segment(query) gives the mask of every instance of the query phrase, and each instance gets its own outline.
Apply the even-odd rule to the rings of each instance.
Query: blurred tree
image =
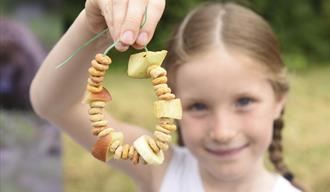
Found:
[[[3,9],[6,10],[6,13],[10,12],[21,5],[25,6],[31,4],[42,6],[46,11],[56,12],[62,19],[64,32],[67,30],[79,13],[84,7],[85,1],[77,0],[72,0],[68,1],[62,0],[2,0],[1,3],[1,8],[5,8]]]
[[[322,0],[291,0],[289,4],[287,0],[228,0],[225,2],[235,2],[250,8],[262,16],[270,23],[278,37],[281,44],[282,50],[286,55],[289,55],[289,60],[293,57],[298,58],[299,65],[308,65],[309,63],[316,62],[328,64],[330,59],[330,1]],[[164,47],[165,41],[164,40],[168,38],[168,34],[172,31],[181,19],[185,16],[188,11],[196,5],[206,1],[200,0],[181,0],[174,3],[167,2],[165,13],[161,20],[156,32],[157,33],[150,47]],[[293,61],[288,60],[288,65],[294,65]],[[225,1],[212,0],[209,2],[223,2]]]
[[[294,60],[301,65],[307,66],[314,62],[328,64],[330,59],[330,1],[326,0],[290,0],[290,2],[283,0],[208,0],[211,2],[236,2],[250,8],[260,14],[270,23],[278,37],[282,46],[282,50],[289,66],[294,66]],[[165,13],[160,22],[155,35],[149,47],[153,49],[159,49],[164,47],[169,36],[177,25],[187,13],[190,10],[198,4],[206,1],[203,0],[182,0],[178,1],[167,1]],[[20,3],[40,3],[47,9],[55,10],[62,16],[64,31],[68,28],[74,19],[84,7],[84,1],[76,0],[65,1],[61,0],[2,0],[1,3],[5,10],[15,7]],[[125,58],[128,55],[122,54]]]
[[[71,1],[60,0],[62,1],[60,9],[61,15],[63,22],[63,26],[64,32],[67,30],[78,15],[80,12],[80,11],[84,9],[85,1],[77,0],[69,0]]]
[[[260,14],[268,21],[269,21],[280,40],[284,53],[303,55],[308,63],[312,61],[325,62],[329,61],[330,57],[330,35],[329,37],[330,31],[330,5],[329,1],[321,0],[291,0],[289,4],[286,0],[272,0],[268,1],[256,0],[249,1],[249,6]]]

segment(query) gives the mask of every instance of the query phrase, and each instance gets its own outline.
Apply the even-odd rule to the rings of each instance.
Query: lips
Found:
[[[238,147],[228,148],[209,149],[205,149],[209,152],[215,155],[219,156],[223,156],[223,157],[227,156],[231,156],[235,155],[239,153],[243,150],[249,146],[249,144],[245,144]]]

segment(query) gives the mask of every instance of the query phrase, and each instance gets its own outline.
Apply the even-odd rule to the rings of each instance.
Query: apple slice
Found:
[[[153,52],[151,51],[143,52],[131,55],[129,59],[128,66],[128,76],[134,78],[148,78],[150,77],[148,73],[147,72],[148,67],[152,65],[160,66],[162,63],[167,53],[166,49],[161,51]]]
[[[113,142],[119,140],[122,145],[124,138],[124,137],[122,132],[111,132],[111,133],[99,138],[92,148],[92,155],[97,159],[105,162],[110,160],[113,156],[114,154],[108,150]]]
[[[134,141],[133,145],[134,147],[144,160],[149,164],[159,165],[163,163],[164,159],[164,155],[162,150],[160,150],[157,154],[153,151],[149,145],[147,140],[148,138],[149,137],[144,135],[142,136],[141,136],[137,139]]]
[[[97,159],[101,161],[106,161],[107,157],[108,149],[109,146],[112,142],[112,138],[111,134],[109,134],[105,136],[98,139],[96,143],[94,145],[91,152],[93,156]]]
[[[83,104],[88,104],[92,101],[103,101],[107,102],[112,100],[112,97],[109,91],[104,87],[103,87],[102,91],[98,93],[92,93],[87,91],[86,90],[85,95],[82,101]]]
[[[154,108],[155,116],[158,118],[164,117],[177,119],[181,119],[182,117],[182,108],[180,99],[175,99],[171,100],[159,100],[154,102]]]

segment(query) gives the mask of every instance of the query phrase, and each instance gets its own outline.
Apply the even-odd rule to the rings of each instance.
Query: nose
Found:
[[[221,144],[228,143],[236,137],[238,133],[237,125],[233,116],[228,112],[217,112],[214,116],[213,122],[209,130],[209,135],[212,140],[217,143]]]

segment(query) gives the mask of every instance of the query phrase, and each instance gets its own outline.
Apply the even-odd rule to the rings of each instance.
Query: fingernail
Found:
[[[121,52],[126,51],[128,48],[129,47],[124,45],[120,42],[118,42],[115,47],[116,47],[117,50]]]
[[[133,32],[131,31],[125,31],[122,35],[120,40],[124,43],[130,45],[132,45],[134,43]]]
[[[141,32],[143,33],[140,33],[137,40],[137,44],[145,46],[143,45],[146,45],[148,42],[148,36],[146,32]]]

